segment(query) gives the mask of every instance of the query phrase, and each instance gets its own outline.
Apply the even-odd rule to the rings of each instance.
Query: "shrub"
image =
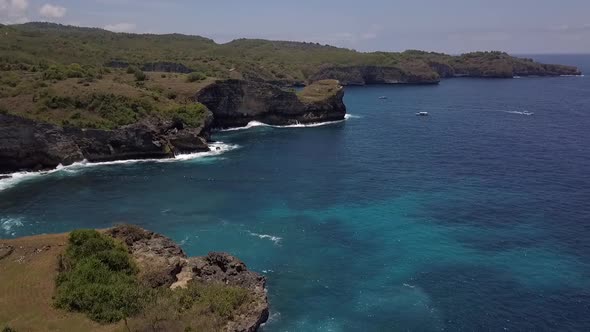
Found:
[[[197,103],[193,103],[195,104],[184,105],[171,111],[171,116],[174,121],[179,121],[191,127],[198,127],[202,125],[205,119],[207,110],[203,104]]]
[[[188,75],[187,80],[189,82],[195,82],[200,81],[206,79],[206,75],[200,72],[193,72]]]
[[[142,71],[140,70],[138,70],[134,72],[134,74],[136,81],[145,81],[147,78],[146,74]]]
[[[59,274],[56,282],[57,286],[57,294],[55,298],[55,303],[58,308],[86,313],[93,320],[104,323],[116,322],[140,311],[141,307],[140,302],[143,292],[136,279],[137,269],[124,245],[116,242],[112,238],[93,230],[77,230],[70,234],[68,247],[60,259]]]
[[[17,331],[9,327],[4,327],[2,330],[2,332],[15,332]]]

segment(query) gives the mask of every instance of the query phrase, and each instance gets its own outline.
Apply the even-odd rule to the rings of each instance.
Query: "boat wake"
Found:
[[[534,115],[534,113],[533,112],[523,111],[506,111],[502,110],[501,112],[505,112],[506,113],[522,115],[529,116]]]
[[[239,148],[239,145],[228,144],[221,142],[209,143],[210,151],[176,155],[174,158],[158,159],[140,159],[120,160],[104,162],[91,162],[85,161],[77,162],[67,166],[60,165],[53,170],[43,171],[37,171],[17,172],[9,174],[0,175],[0,177],[7,176],[0,179],[0,192],[12,187],[21,182],[54,173],[75,173],[91,167],[140,163],[166,163],[182,161],[186,161],[209,157],[217,156],[229,151]]]
[[[300,123],[289,125],[272,125],[257,121],[250,121],[246,126],[233,128],[219,130],[223,132],[245,130],[257,127],[261,127],[284,128],[302,128],[317,127],[339,123],[341,123],[349,119],[355,118],[359,118],[361,117],[350,114],[346,114],[343,120],[329,121],[325,122],[311,123],[304,124]]]

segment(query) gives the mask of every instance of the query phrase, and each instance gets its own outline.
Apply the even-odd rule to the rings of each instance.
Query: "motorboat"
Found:
[[[417,111],[416,116],[429,116],[429,113],[427,112],[418,112]]]

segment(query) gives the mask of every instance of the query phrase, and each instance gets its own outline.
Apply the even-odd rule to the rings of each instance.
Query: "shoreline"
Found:
[[[134,159],[125,159],[101,162],[89,162],[85,160],[65,166],[61,165],[53,169],[34,171],[21,171],[0,174],[0,193],[17,185],[23,181],[31,180],[41,176],[62,172],[76,173],[82,169],[104,166],[145,163],[166,163],[179,162],[219,156],[223,154],[240,148],[240,145],[216,141],[212,143],[209,143],[210,151],[204,152],[199,152],[175,155],[173,158],[156,158]],[[346,114],[343,120],[321,122],[305,124],[283,125],[271,125],[256,121],[251,121],[248,126],[216,130],[214,131],[219,133],[236,131],[241,131],[257,127],[268,127],[280,129],[297,128],[309,128],[318,127],[342,123],[357,116]]]

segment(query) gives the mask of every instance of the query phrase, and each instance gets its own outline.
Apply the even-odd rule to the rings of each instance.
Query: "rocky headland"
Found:
[[[106,234],[124,243],[139,270],[138,277],[142,284],[152,288],[186,288],[192,281],[207,285],[225,285],[246,290],[249,295],[249,302],[242,306],[238,312],[221,323],[222,331],[233,332],[254,332],[269,318],[269,307],[266,292],[266,281],[265,277],[247,269],[246,265],[237,258],[226,253],[213,252],[205,256],[195,257],[188,257],[180,246],[165,236],[131,225],[121,225],[102,231]],[[55,288],[55,280],[61,256],[66,248],[69,234],[56,234],[34,236],[8,240],[0,240],[0,269],[3,273],[3,284],[0,289],[6,291],[0,304],[0,321],[20,331],[40,331],[50,322],[58,331],[76,326],[76,330],[97,331],[120,331],[126,329],[120,324],[98,324],[80,315],[57,309],[52,304]],[[32,313],[38,315],[35,320],[23,319]],[[26,311],[18,310],[22,306],[26,306]],[[172,318],[163,316],[162,320]]]
[[[180,119],[169,120],[154,116],[149,116],[135,123],[112,130],[88,129],[55,125],[6,113],[0,113],[0,174],[23,170],[44,170],[85,160],[92,162],[100,162],[117,160],[171,158],[178,154],[209,151],[208,142],[212,128],[244,127],[249,121],[256,120],[271,124],[281,124],[310,123],[340,120],[344,119],[346,109],[342,100],[344,91],[337,81],[322,81],[312,84],[299,93],[283,89],[271,84],[238,80],[219,80],[196,92],[193,102],[200,102],[208,108],[207,115],[198,125],[189,125]]]

